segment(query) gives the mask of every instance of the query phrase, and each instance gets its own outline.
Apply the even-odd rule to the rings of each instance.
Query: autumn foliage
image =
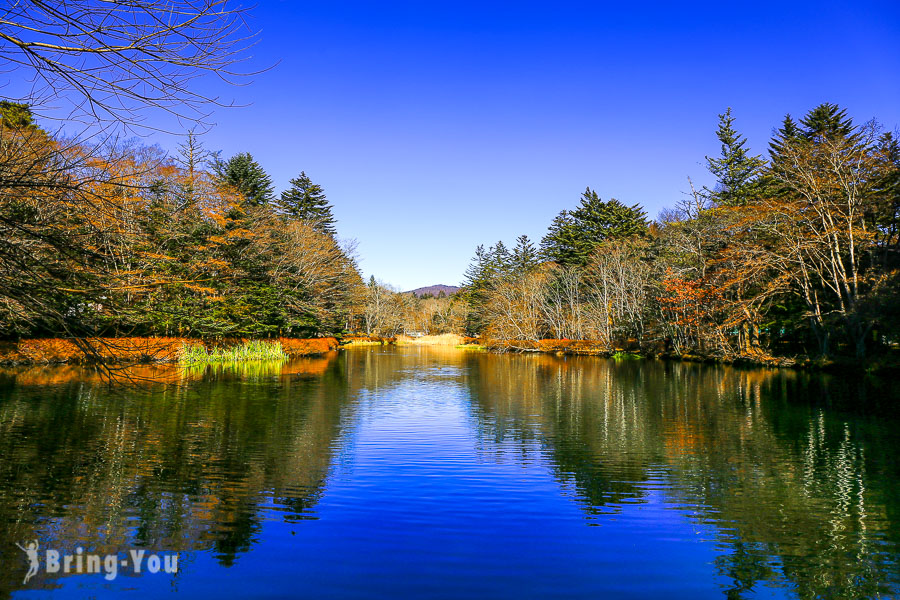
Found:
[[[209,348],[213,345],[228,347],[238,345],[246,340],[238,339],[222,340],[214,342],[175,337],[123,337],[119,338],[90,338],[75,340],[55,338],[0,342],[0,363],[14,364],[69,363],[89,362],[93,360],[112,362],[177,362],[184,346],[203,345]],[[288,356],[307,356],[324,354],[338,348],[338,340],[332,337],[308,339],[286,338],[277,339]]]
[[[285,338],[277,338],[286,353],[290,356],[301,356],[321,354],[335,350],[339,347],[339,343],[337,339],[332,337],[308,339]]]
[[[900,344],[900,176],[900,142],[893,133],[883,133],[873,121],[858,127],[838,106],[823,103],[797,122],[788,117],[772,139],[769,159],[751,155],[734,127],[730,110],[720,116],[721,157],[707,159],[716,186],[699,189],[690,184],[691,193],[644,228],[641,207],[622,212],[622,203],[586,192],[578,209],[563,211],[550,226],[538,253],[524,235],[511,251],[501,241],[487,249],[478,246],[462,294],[468,301],[466,333],[481,336],[487,346],[520,350],[609,353],[635,345],[646,354],[689,355],[768,362],[777,357],[850,357],[858,362],[874,355],[892,353]]]
[[[233,181],[223,179],[208,169],[209,155],[192,135],[177,156],[133,142],[91,143],[58,139],[31,122],[27,107],[14,106],[29,118],[9,119],[0,116],[0,338],[196,338],[218,340],[241,338],[310,338],[344,333],[353,316],[354,304],[362,283],[350,248],[315,222],[270,203],[251,202]],[[35,356],[68,356],[68,350],[60,347]],[[144,353],[144,349],[102,351],[108,355]]]

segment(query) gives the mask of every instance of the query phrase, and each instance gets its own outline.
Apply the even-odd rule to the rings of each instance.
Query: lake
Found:
[[[281,364],[248,363],[206,368],[134,367],[109,384],[99,374],[72,366],[5,369],[0,380],[0,597],[72,597],[539,598],[873,598],[900,594],[900,426],[895,416],[898,397],[890,383],[794,372],[660,361],[494,354],[435,348],[374,346]],[[28,540],[37,542],[38,569],[23,583],[29,569]],[[96,556],[102,570],[76,572],[77,560]],[[47,549],[61,556],[57,572],[48,572]],[[164,558],[177,555],[177,572],[166,572]],[[142,551],[142,573],[133,572]],[[64,557],[74,557],[66,575]]]

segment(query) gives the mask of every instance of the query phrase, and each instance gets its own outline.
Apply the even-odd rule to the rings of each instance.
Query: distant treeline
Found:
[[[650,222],[641,206],[603,200],[589,188],[575,209],[562,212],[553,220],[538,249],[523,235],[510,250],[501,241],[489,248],[479,247],[466,275],[464,296],[466,303],[465,333],[508,345],[547,338],[596,341],[612,349],[631,344],[644,349],[727,357],[801,353],[813,356],[849,355],[860,358],[900,342],[900,148],[897,133],[883,132],[873,121],[858,127],[838,105],[820,104],[797,122],[788,115],[772,137],[767,158],[752,154],[735,128],[730,109],[721,115],[717,133],[722,153],[706,161],[717,182],[712,188],[695,189],[682,201]]]

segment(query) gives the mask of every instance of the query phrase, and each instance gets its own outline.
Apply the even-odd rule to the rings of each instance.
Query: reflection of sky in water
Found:
[[[184,548],[179,575],[124,577],[108,584],[98,576],[70,576],[51,582],[63,596],[104,595],[134,588],[151,597],[177,591],[186,596],[521,598],[626,597],[719,598],[729,589],[757,599],[840,589],[843,582],[857,578],[861,598],[876,584],[897,586],[895,515],[897,499],[884,462],[865,463],[863,447],[872,455],[892,449],[888,423],[826,411],[798,396],[820,396],[823,389],[805,376],[655,363],[616,365],[610,361],[456,353],[415,349],[358,349],[279,377],[268,372],[236,379],[219,373],[166,391],[128,391],[145,399],[132,401],[110,394],[79,402],[81,417],[56,422],[86,428],[92,419],[115,420],[152,430],[125,445],[115,446],[116,426],[94,433],[91,444],[126,454],[123,477],[108,474],[98,465],[86,470],[110,485],[130,487],[121,512],[67,504],[59,528],[42,524],[38,531],[98,535],[103,525],[92,519],[86,529],[72,525],[82,513],[128,524],[118,540],[135,539],[143,516],[154,514],[153,531],[169,530],[166,542]],[[194,466],[167,479],[158,467],[142,473],[136,464],[148,453],[147,444],[173,445],[166,432],[178,432],[191,459],[174,455],[152,459],[161,465],[188,462]],[[29,420],[54,409],[21,388],[0,406],[4,432],[16,436],[9,419]],[[145,547],[166,551],[151,535]],[[160,508],[181,495],[173,512]]]

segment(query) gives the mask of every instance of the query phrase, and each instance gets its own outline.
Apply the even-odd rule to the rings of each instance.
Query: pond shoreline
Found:
[[[120,364],[164,364],[179,363],[185,349],[191,347],[201,347],[208,349],[237,347],[250,341],[242,338],[215,340],[216,341],[177,337],[102,337],[98,338],[56,338],[26,339],[15,341],[0,341],[0,365],[16,366],[21,365],[44,365],[86,364],[106,362]],[[292,338],[278,337],[269,341],[279,343],[287,357],[311,356],[320,355],[337,349],[340,343],[335,337],[312,338]]]
[[[824,359],[815,359],[807,356],[787,357],[759,356],[747,356],[725,357],[691,353],[657,352],[646,352],[618,349],[612,351],[589,346],[569,345],[532,348],[485,345],[487,351],[506,353],[531,353],[552,354],[562,356],[593,356],[610,359],[631,360],[666,360],[707,364],[716,364],[755,368],[785,369],[831,373],[873,374],[883,375],[900,372],[900,356],[890,355],[875,357],[861,361],[847,357],[835,357]]]
[[[650,352],[631,349],[610,349],[588,340],[543,340],[518,344],[480,341],[476,338],[446,335],[411,338],[404,336],[359,336],[311,338],[273,338],[271,342],[278,342],[288,357],[316,356],[345,347],[362,347],[380,345],[446,346],[464,350],[474,349],[502,353],[538,353],[562,356],[591,356],[622,360],[665,360],[759,368],[768,368],[843,373],[891,374],[900,372],[900,356],[890,354],[861,360],[845,357],[817,359],[806,356],[785,357],[757,356],[722,357],[692,353]],[[179,337],[106,337],[85,339],[65,338],[26,339],[15,341],[0,341],[0,366],[109,363],[166,364],[179,363],[182,350],[187,346],[201,346],[208,349],[233,347],[250,341],[244,338],[226,339],[214,341]]]

